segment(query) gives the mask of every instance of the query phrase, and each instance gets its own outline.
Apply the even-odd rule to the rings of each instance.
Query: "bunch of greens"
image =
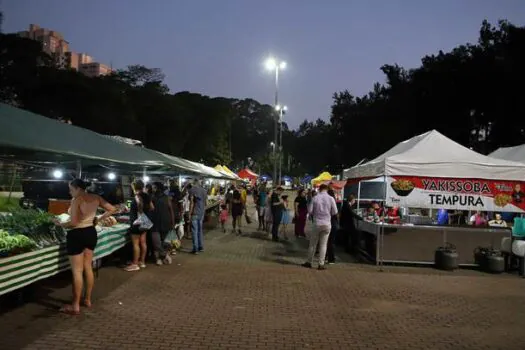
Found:
[[[41,248],[62,243],[65,242],[65,232],[62,227],[55,225],[52,215],[41,210],[25,209],[17,209],[12,212],[11,215],[0,217],[0,229],[7,231],[12,235],[23,235],[29,238],[36,243],[37,247]]]
[[[27,252],[33,250],[37,246],[35,242],[31,239],[23,235],[10,235],[8,231],[2,230],[0,228],[0,256],[14,255]]]

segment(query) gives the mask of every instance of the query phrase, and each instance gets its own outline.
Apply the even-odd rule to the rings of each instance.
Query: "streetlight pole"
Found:
[[[283,126],[283,116],[284,114],[287,110],[287,106],[276,105],[276,109],[279,113],[279,171],[278,180],[280,185],[282,182],[282,172],[283,152],[282,136]]]
[[[274,58],[270,57],[266,62],[266,68],[270,71],[275,71],[275,107],[277,107],[279,102],[278,98],[279,76],[279,71],[286,69],[286,62],[282,61],[278,61]],[[277,160],[275,156],[275,147],[278,143],[278,121],[276,117],[274,120],[274,149],[273,172],[273,181],[276,181],[277,175]]]
[[[276,143],[272,142],[271,141],[270,145],[272,148],[272,156],[274,161],[274,165],[275,165],[276,147]],[[272,181],[276,182],[275,176]],[[275,168],[274,169],[275,171]]]

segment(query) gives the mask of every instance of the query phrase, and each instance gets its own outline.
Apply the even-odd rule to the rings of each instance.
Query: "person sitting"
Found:
[[[395,206],[388,208],[386,216],[387,220],[391,223],[395,224],[399,224],[401,220],[401,216],[400,214],[399,207],[398,206]]]
[[[495,215],[495,219],[489,221],[489,226],[494,227],[507,227],[507,225],[506,221],[502,219],[502,217],[500,213],[496,213]]]
[[[382,217],[384,213],[384,211],[382,207],[377,202],[373,202],[371,206],[375,212],[375,213],[378,217]]]
[[[448,225],[450,221],[448,210],[444,209],[440,209],[438,210],[437,219],[437,224],[441,226],[446,225]]]
[[[481,211],[477,211],[474,215],[472,215],[469,221],[471,225],[476,226],[485,226],[487,223],[486,215],[482,212]]]

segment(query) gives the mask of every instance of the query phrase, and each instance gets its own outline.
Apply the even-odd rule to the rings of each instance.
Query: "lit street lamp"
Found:
[[[270,147],[272,147],[272,156],[275,160],[275,158],[276,144],[274,142],[270,142]]]
[[[283,121],[283,114],[288,110],[287,106],[276,105],[275,109],[279,112],[279,170],[278,181],[279,185],[281,185],[282,175],[282,171],[283,149],[282,139]]]
[[[271,57],[266,60],[265,64],[267,71],[275,71],[275,106],[278,106],[279,103],[278,98],[279,74],[279,70],[285,70],[287,65],[285,61],[280,61],[272,57]],[[278,141],[278,132],[277,127],[278,123],[276,118],[274,124],[274,144],[277,145]],[[277,177],[277,163],[274,157],[274,164],[273,179],[275,180]]]

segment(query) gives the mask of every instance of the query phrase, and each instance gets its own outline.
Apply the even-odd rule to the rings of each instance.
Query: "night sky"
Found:
[[[485,18],[494,23],[502,17],[518,25],[525,25],[525,0],[444,0],[440,1],[410,0],[280,0],[89,0],[0,0],[0,7],[4,14],[3,31],[10,32],[24,30],[32,23],[61,32],[74,51],[89,53],[98,61],[121,68],[134,63],[162,69],[166,76],[166,82],[173,92],[187,90],[214,96],[253,98],[264,103],[273,103],[273,77],[264,70],[264,60],[270,53],[288,62],[288,70],[282,73],[280,100],[289,107],[287,122],[295,128],[303,119],[329,118],[332,93],[346,89],[357,95],[366,94],[376,81],[383,82],[384,78],[379,69],[382,64],[397,63],[407,68],[417,67],[424,55],[450,49],[459,44],[476,41],[481,23]]]

